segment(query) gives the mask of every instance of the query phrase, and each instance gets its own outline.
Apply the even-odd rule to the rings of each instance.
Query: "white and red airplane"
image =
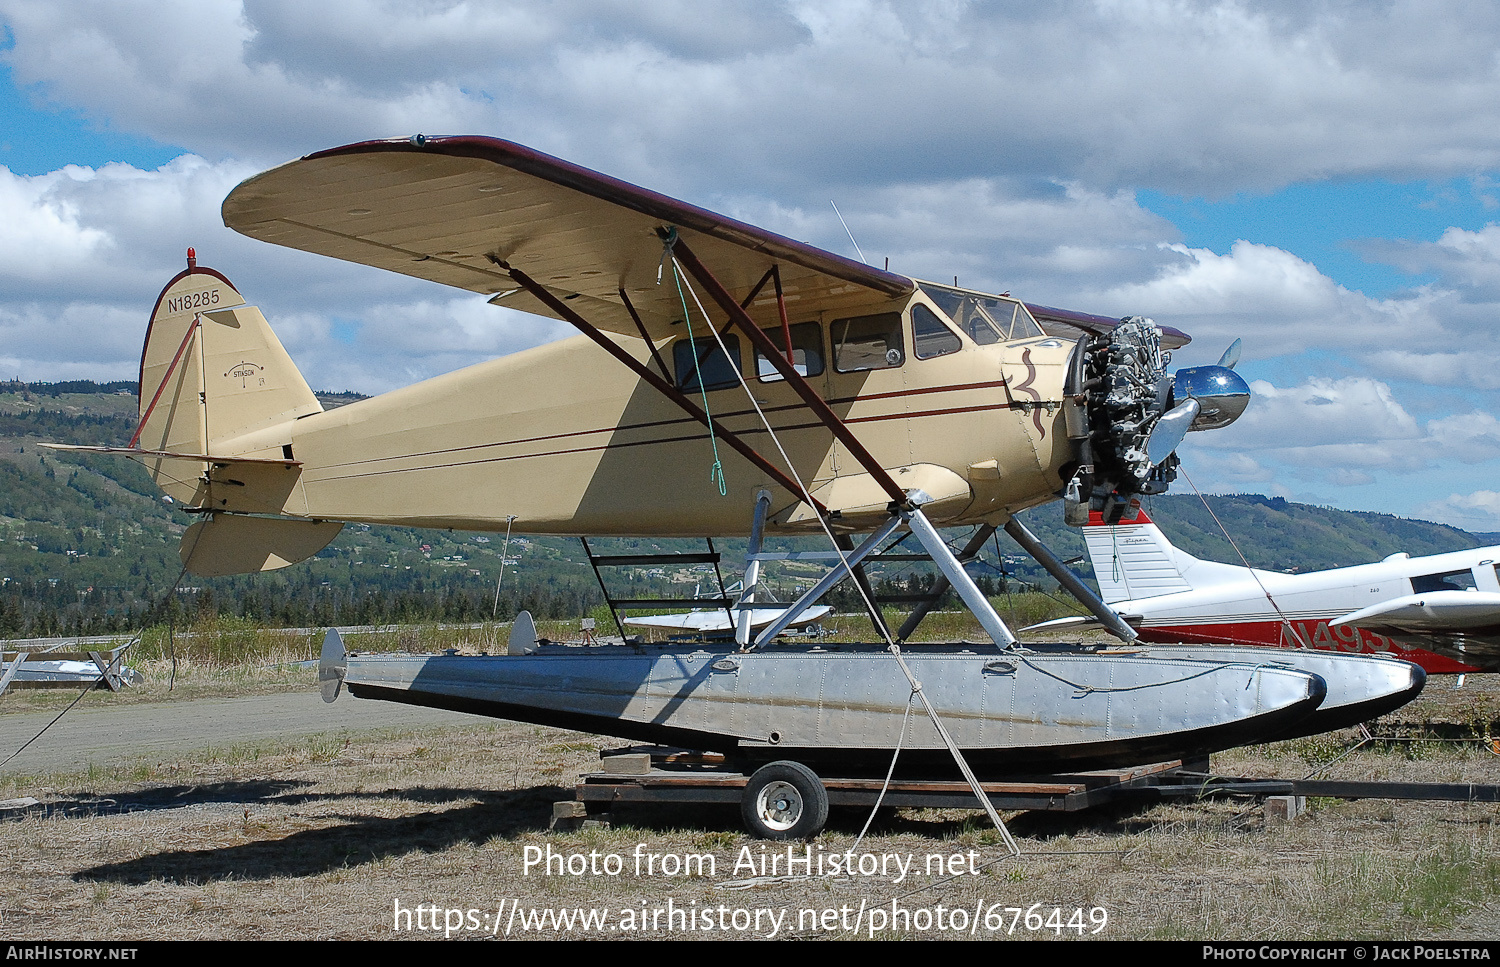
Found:
[[[1417,558],[1400,552],[1375,563],[1300,574],[1289,574],[1200,560],[1173,546],[1158,526],[1137,505],[1112,527],[1094,512],[1084,534],[1102,599],[1147,641],[1295,647],[1395,655],[1434,673],[1500,672],[1500,547],[1485,547]],[[1080,616],[1042,623],[1025,631],[1098,623],[1096,618]]]

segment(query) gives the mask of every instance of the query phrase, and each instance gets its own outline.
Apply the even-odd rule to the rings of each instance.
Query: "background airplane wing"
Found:
[[[226,226],[254,238],[499,297],[497,304],[555,318],[555,314],[517,285],[499,262],[506,262],[535,279],[600,329],[639,336],[619,292],[624,289],[653,339],[681,333],[682,304],[668,268],[657,284],[664,248],[661,232],[673,227],[728,290],[743,300],[773,265],[778,265],[792,323],[822,311],[851,311],[908,295],[915,287],[911,281],[502,140],[465,136],[364,142],[317,153],[248,179],[232,191],[221,208]],[[751,314],[769,323],[777,318],[774,289],[767,283],[750,306]]]
[[[1106,334],[1120,324],[1120,319],[1039,305],[1026,303],[1027,308],[1047,334],[1075,340],[1084,332],[1096,334]],[[1177,349],[1191,342],[1191,337],[1176,328],[1157,324],[1160,331],[1162,348]]]
[[[1369,629],[1386,628],[1418,634],[1458,633],[1500,629],[1500,593],[1454,590],[1413,594],[1395,598],[1350,613],[1328,622],[1330,626],[1347,625]]]
[[[1450,657],[1485,671],[1500,671],[1500,593],[1465,590],[1451,590],[1411,594],[1355,611],[1328,622],[1330,626],[1348,625],[1401,640]]]

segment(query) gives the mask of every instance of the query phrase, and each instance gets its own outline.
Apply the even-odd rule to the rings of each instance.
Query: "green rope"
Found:
[[[687,328],[690,342],[690,348],[694,362],[694,372],[699,386],[703,409],[708,421],[709,434],[714,460],[710,473],[710,480],[716,483],[720,496],[727,496],[727,484],[720,459],[701,367],[702,358],[698,354],[690,314],[688,310],[676,261],[671,255],[671,247],[676,238],[676,232],[674,227],[666,242],[666,257],[671,259],[673,275]]]

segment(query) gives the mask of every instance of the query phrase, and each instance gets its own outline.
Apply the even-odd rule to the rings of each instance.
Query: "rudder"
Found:
[[[235,456],[234,440],[251,431],[322,411],[322,407],[258,309],[248,304],[229,280],[213,269],[198,266],[190,248],[187,269],[172,279],[158,297],[146,336],[140,368],[139,425],[130,445],[171,454]],[[182,457],[154,456],[145,462],[159,486],[176,500],[192,503],[198,492],[198,480],[207,468],[206,461]]]
[[[1172,546],[1164,534],[1137,505],[1117,525],[1105,525],[1099,512],[1091,512],[1089,524],[1084,529],[1084,537],[1102,599],[1107,603],[1150,597],[1190,590],[1191,586],[1184,576],[1179,556],[1194,560]]]

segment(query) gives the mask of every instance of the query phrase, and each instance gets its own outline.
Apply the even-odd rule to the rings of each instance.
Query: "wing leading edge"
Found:
[[[501,262],[525,272],[601,329],[639,336],[621,295],[623,289],[653,339],[681,333],[682,303],[668,273],[657,283],[664,250],[663,232],[675,227],[736,298],[746,298],[774,264],[778,266],[789,312],[799,315],[858,308],[907,296],[915,288],[913,281],[690,205],[509,142],[485,137],[455,136],[365,142],[319,152],[248,179],[231,192],[222,206],[225,225],[254,238],[499,297],[497,304],[556,319],[558,315],[517,286]],[[753,315],[775,316],[775,292],[766,284],[750,308]]]

